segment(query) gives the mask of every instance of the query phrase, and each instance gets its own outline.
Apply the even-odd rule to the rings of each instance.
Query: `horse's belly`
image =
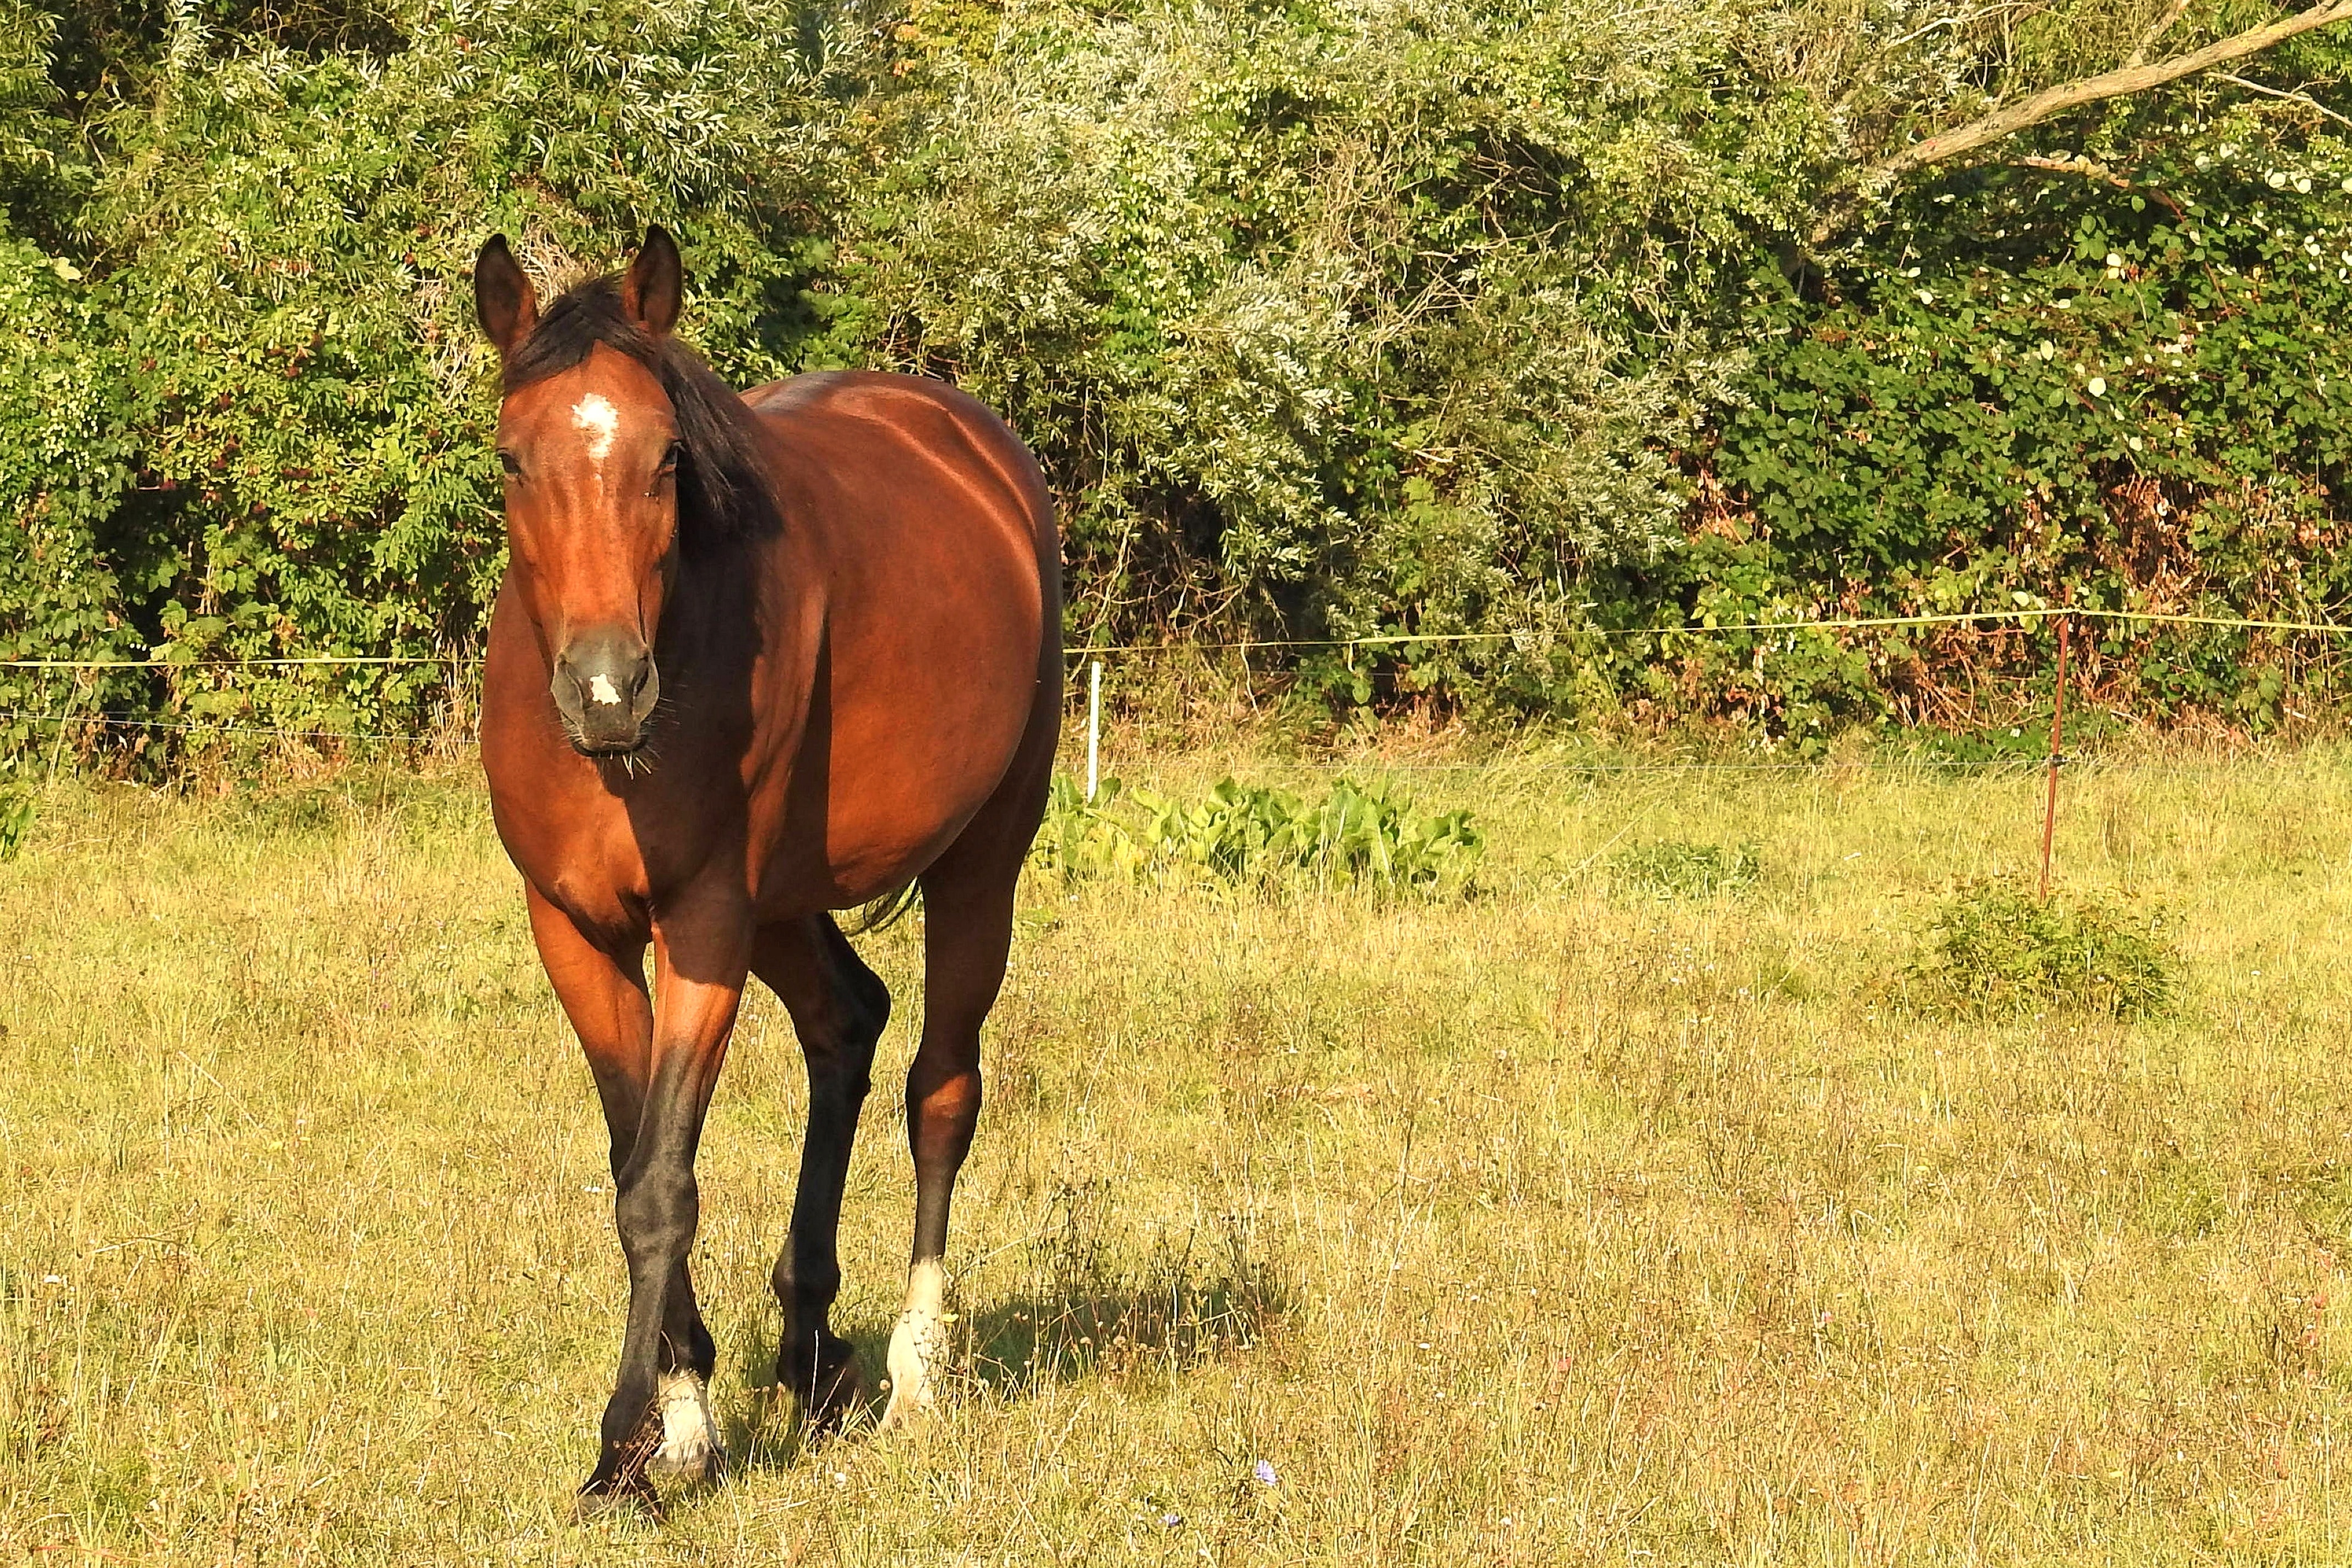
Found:
[[[967,660],[948,692],[920,702],[864,701],[841,692],[824,732],[796,767],[797,828],[780,835],[772,895],[763,887],[761,903],[844,909],[893,891],[924,871],[954,842],[1002,786],[1031,721],[1038,691],[1034,639],[1024,667],[1015,673],[1008,638],[1006,655]]]

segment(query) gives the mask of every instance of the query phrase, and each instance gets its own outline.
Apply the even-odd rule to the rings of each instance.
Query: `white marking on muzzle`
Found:
[[[621,700],[616,688],[609,677],[602,672],[593,677],[589,684],[589,693],[593,700],[598,703],[617,705]]]
[[[600,394],[589,393],[577,403],[572,411],[572,421],[575,426],[587,436],[587,448],[590,458],[600,463],[610,452],[617,430],[618,414],[614,405]]]

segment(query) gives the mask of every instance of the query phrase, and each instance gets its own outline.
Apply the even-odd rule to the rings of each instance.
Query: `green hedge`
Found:
[[[1045,458],[1066,519],[1074,640],[1511,631],[1510,640],[1295,660],[1300,689],[1340,706],[1426,695],[1476,713],[1731,720],[1807,743],[1853,721],[1980,723],[2047,664],[2046,638],[1947,632],[1692,637],[1677,626],[2051,603],[2336,615],[2352,159],[2323,114],[2210,82],[2060,121],[1992,161],[1912,184],[1837,248],[1801,254],[1866,131],[1885,140],[2059,59],[1905,23],[1909,11],[1686,1],[1610,16],[1525,4],[1111,5],[924,0],[898,10],[769,0],[250,5],[0,0],[0,656],[161,656],[166,668],[98,677],[0,670],[0,709],[376,733],[428,722],[449,665],[227,671],[203,661],[327,652],[446,659],[473,647],[502,556],[488,438],[495,395],[465,289],[473,247],[498,229],[559,282],[657,219],[687,237],[693,336],[740,383],[833,364],[877,364],[953,376],[1003,409]],[[2107,631],[2091,667],[2109,706],[2270,724],[2292,700],[2285,644],[2232,633]],[[2265,66],[2333,93],[2340,53],[2309,39]],[[1874,64],[1844,83],[1823,78],[1819,42],[1842,27]],[[18,750],[53,729],[11,717],[0,735]]]
[[[2128,187],[2012,166],[1952,178],[1874,237],[1875,268],[1842,276],[1834,300],[1778,299],[1749,312],[1759,335],[1750,369],[1708,455],[1726,486],[1748,503],[1685,556],[1682,595],[1696,611],[1727,622],[1830,612],[1880,616],[2028,604],[2305,621],[2341,618],[2352,583],[2343,501],[2352,432],[2352,154],[2333,136],[2281,147],[2245,112],[2188,128],[2124,120],[2109,135],[2138,150]],[[1754,677],[1755,639],[1719,639],[1705,654],[1718,699],[1801,731],[1864,711],[1929,722],[1966,711],[1958,683],[1992,672],[2048,679],[2050,627],[2032,637],[1906,630],[1839,647],[1803,637]],[[2087,673],[2109,704],[2153,714],[2199,710],[2258,728],[2278,721],[2292,639],[2235,630],[2100,623]]]

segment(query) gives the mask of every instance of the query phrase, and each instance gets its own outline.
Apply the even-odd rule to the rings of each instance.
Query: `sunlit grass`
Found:
[[[216,797],[61,787],[0,879],[0,1545],[38,1563],[901,1563],[2339,1562],[2352,1550],[2334,1457],[2348,1363],[2342,1258],[2352,1226],[2352,773],[2338,752],[2229,762],[2161,756],[2073,779],[2058,842],[2063,887],[2168,913],[2180,988],[2167,1017],[1941,1021],[1889,1001],[1937,899],[1965,879],[2024,871],[2038,847],[2039,776],[1849,767],[1785,774],[1567,773],[1529,757],[1393,774],[1428,808],[1473,807],[1489,844],[1474,898],[1433,900],[1033,883],[990,1042],[988,1109],[957,1205],[954,1253],[968,1365],[943,1421],[919,1438],[800,1447],[757,1398],[777,1331],[765,1281],[789,1209],[803,1096],[789,1025],[763,993],[747,1011],[705,1142],[697,1279],[722,1352],[717,1402],[742,1466],[724,1489],[679,1498],[666,1527],[565,1525],[619,1337],[623,1286],[599,1123],[472,778],[362,773]],[[920,1016],[913,921],[866,944],[899,998],[849,1190],[840,1323],[877,1356],[901,1288],[911,1200],[895,1084]],[[1723,895],[1661,898],[1615,870],[1642,846],[1752,846],[1759,875]],[[1196,792],[1223,773],[1301,789],[1320,775],[1244,748],[1119,770],[1157,788]]]

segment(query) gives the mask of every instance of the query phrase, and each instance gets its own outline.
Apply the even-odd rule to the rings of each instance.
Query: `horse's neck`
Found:
[[[664,614],[663,658],[676,662],[681,697],[734,706],[748,703],[755,672],[769,699],[754,717],[762,731],[783,721],[794,730],[817,675],[822,575],[815,563],[806,562],[782,539],[724,540],[683,563]],[[666,687],[672,678],[667,662],[662,672]]]

